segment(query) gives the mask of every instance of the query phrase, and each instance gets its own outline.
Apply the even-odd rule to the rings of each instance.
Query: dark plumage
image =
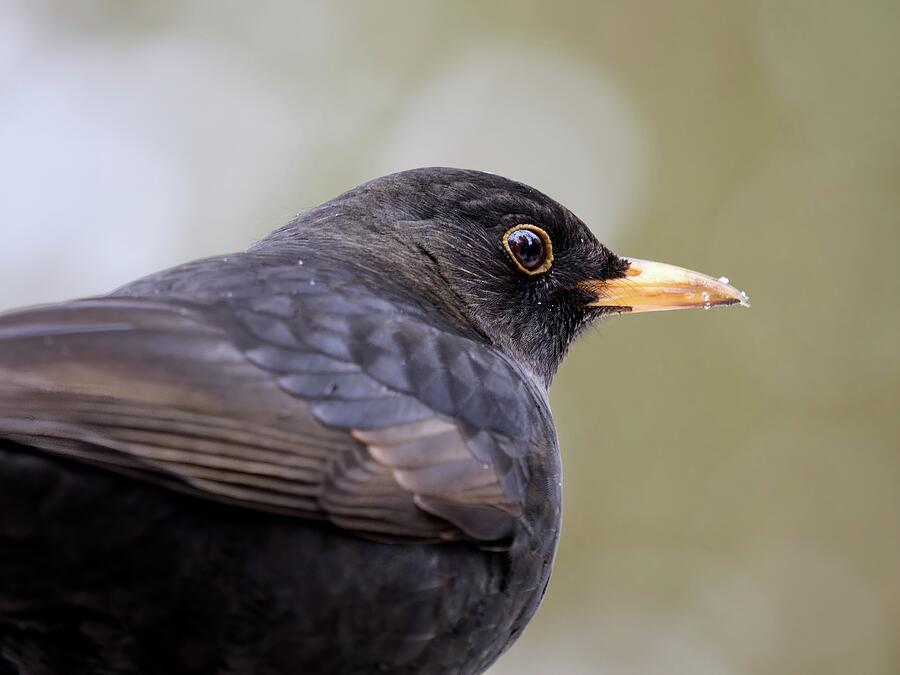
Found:
[[[601,299],[641,267],[608,251],[568,210],[529,187],[496,176],[454,169],[420,169],[377,179],[300,215],[243,253],[193,262],[142,279],[103,297],[0,314],[0,673],[477,673],[485,669],[518,636],[536,610],[549,578],[560,525],[560,457],[546,390],[572,339],[595,317],[630,305]],[[534,227],[504,248],[505,233],[522,223]],[[737,301],[726,293],[714,305]]]

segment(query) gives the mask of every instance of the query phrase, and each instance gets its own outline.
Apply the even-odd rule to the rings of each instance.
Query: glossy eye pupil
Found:
[[[552,240],[545,230],[536,225],[527,223],[516,225],[505,232],[502,240],[503,246],[511,259],[520,272],[530,276],[542,274],[548,271],[552,266],[554,257]]]
[[[513,232],[509,235],[507,241],[510,251],[519,263],[527,270],[535,270],[543,264],[546,254],[544,240],[535,232],[528,229],[521,229]]]

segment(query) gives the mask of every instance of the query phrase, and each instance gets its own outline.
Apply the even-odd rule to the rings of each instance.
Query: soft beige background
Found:
[[[6,0],[0,11],[0,308],[102,292],[139,275],[196,257],[240,249],[293,214],[369,177],[419,165],[448,164],[491,170],[531,183],[574,209],[617,251],[727,275],[752,296],[753,309],[625,317],[608,322],[580,342],[561,371],[552,394],[566,466],[566,525],[551,591],[534,625],[493,671],[497,675],[552,673],[671,674],[891,674],[900,672],[900,277],[897,270],[900,231],[900,2],[666,2],[348,3]]]

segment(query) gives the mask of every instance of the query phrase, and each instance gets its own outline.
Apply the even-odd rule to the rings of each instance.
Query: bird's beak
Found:
[[[709,309],[716,306],[739,304],[750,307],[747,294],[730,285],[725,277],[715,278],[674,265],[637,259],[627,259],[629,263],[623,277],[609,280],[591,280],[583,282],[580,286],[596,296],[587,306],[616,308],[631,313],[694,308]]]

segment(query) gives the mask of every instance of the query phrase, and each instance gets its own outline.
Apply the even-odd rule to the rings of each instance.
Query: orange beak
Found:
[[[721,277],[717,279],[704,274],[669,264],[628,258],[630,264],[623,277],[605,281],[593,280],[582,282],[581,286],[595,295],[596,299],[588,303],[588,306],[617,308],[624,312],[643,312],[695,308],[711,309],[712,307],[739,304],[749,307],[750,303],[747,294],[730,285],[727,278]]]

